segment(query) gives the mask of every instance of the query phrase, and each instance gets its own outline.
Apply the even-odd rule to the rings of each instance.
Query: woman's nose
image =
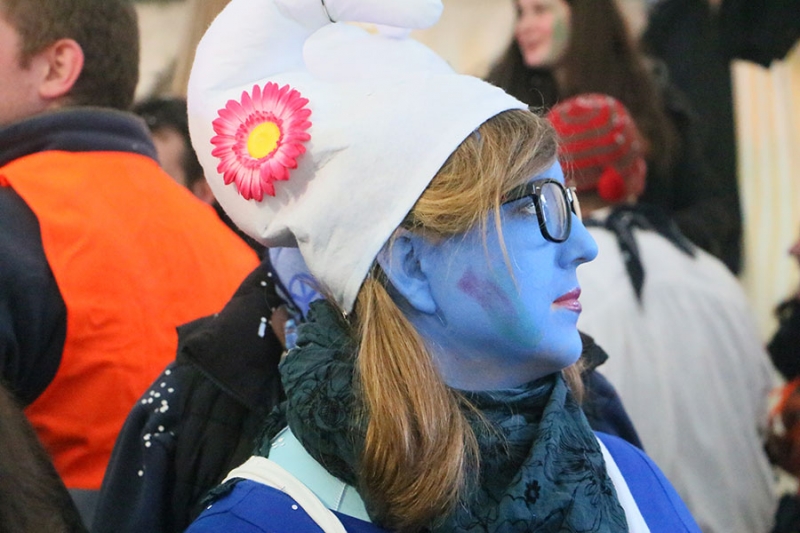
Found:
[[[577,265],[594,260],[598,253],[598,248],[594,239],[583,224],[580,218],[576,215],[572,214],[571,230],[568,238],[563,244],[563,249],[562,258],[563,266],[568,266],[573,264]]]
[[[521,13],[518,17],[516,24],[516,28],[518,32],[530,31],[537,23],[537,17],[529,13]]]

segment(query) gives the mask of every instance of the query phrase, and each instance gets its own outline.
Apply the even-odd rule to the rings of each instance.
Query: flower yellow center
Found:
[[[247,142],[247,148],[249,155],[255,159],[259,159],[268,155],[277,148],[281,133],[279,127],[273,122],[264,122],[255,127],[250,133]]]

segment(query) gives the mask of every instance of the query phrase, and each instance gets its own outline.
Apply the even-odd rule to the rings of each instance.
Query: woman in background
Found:
[[[741,225],[737,198],[725,193],[719,180],[703,159],[694,123],[693,112],[686,100],[670,83],[665,69],[643,56],[632,41],[622,16],[613,0],[515,0],[518,13],[514,37],[506,52],[490,72],[488,80],[535,108],[546,111],[558,101],[583,93],[603,93],[616,98],[629,110],[644,138],[648,169],[647,186],[640,201],[661,207],[674,217],[683,232],[696,244],[723,260],[732,271],[738,272]]]

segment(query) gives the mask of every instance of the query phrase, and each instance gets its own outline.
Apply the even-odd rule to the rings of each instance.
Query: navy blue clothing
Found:
[[[120,151],[139,154],[157,160],[157,153],[143,120],[129,113],[103,108],[80,107],[60,110],[34,116],[0,129],[0,166],[30,154],[56,150],[71,152],[100,151]]]
[[[595,370],[584,375],[584,383],[586,390],[586,397],[582,405],[587,419],[593,430],[616,436],[643,450],[643,445],[634,426],[625,409],[614,387],[601,372]]]
[[[49,264],[44,253],[38,219],[16,192],[9,187],[0,187],[0,227],[9,230],[0,232],[0,373],[9,388],[23,405],[31,404],[47,387],[53,379],[59,366],[66,336],[66,307]]]
[[[218,485],[230,470],[246,460],[253,451],[263,417],[282,397],[277,365],[282,348],[268,325],[264,331],[264,339],[253,334],[260,328],[261,317],[267,317],[288,297],[271,269],[267,258],[244,282],[229,304],[217,315],[200,319],[180,328],[177,360],[166,369],[134,407],[119,436],[104,480],[93,528],[93,533],[182,532],[202,510],[202,502],[207,492]],[[593,429],[616,435],[641,448],[642,444],[614,388],[596,369],[609,357],[588,336],[582,335],[586,370],[583,375],[586,387],[585,413]],[[163,397],[169,397],[171,408],[165,411],[157,409]]]
[[[595,431],[619,437],[640,449],[644,449],[636,430],[623,405],[621,400],[614,387],[598,369],[609,357],[603,349],[597,345],[591,336],[580,332],[583,348],[581,359],[584,367],[582,375],[585,391],[582,407],[585,415],[591,427]]]
[[[64,302],[44,252],[38,218],[11,187],[0,187],[0,259],[0,372],[8,387],[23,405],[31,404],[51,383],[60,364],[66,335],[67,312]],[[79,108],[59,111],[35,116],[0,129],[0,167],[25,156],[48,150],[75,152],[92,151],[120,151],[140,154],[156,159],[156,152],[144,123],[134,115],[106,109]]]

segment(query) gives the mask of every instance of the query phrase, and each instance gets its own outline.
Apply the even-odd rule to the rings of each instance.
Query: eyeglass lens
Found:
[[[546,182],[541,185],[539,199],[542,216],[546,230],[550,237],[558,241],[566,240],[570,227],[569,220],[571,211],[564,191],[556,182]]]

